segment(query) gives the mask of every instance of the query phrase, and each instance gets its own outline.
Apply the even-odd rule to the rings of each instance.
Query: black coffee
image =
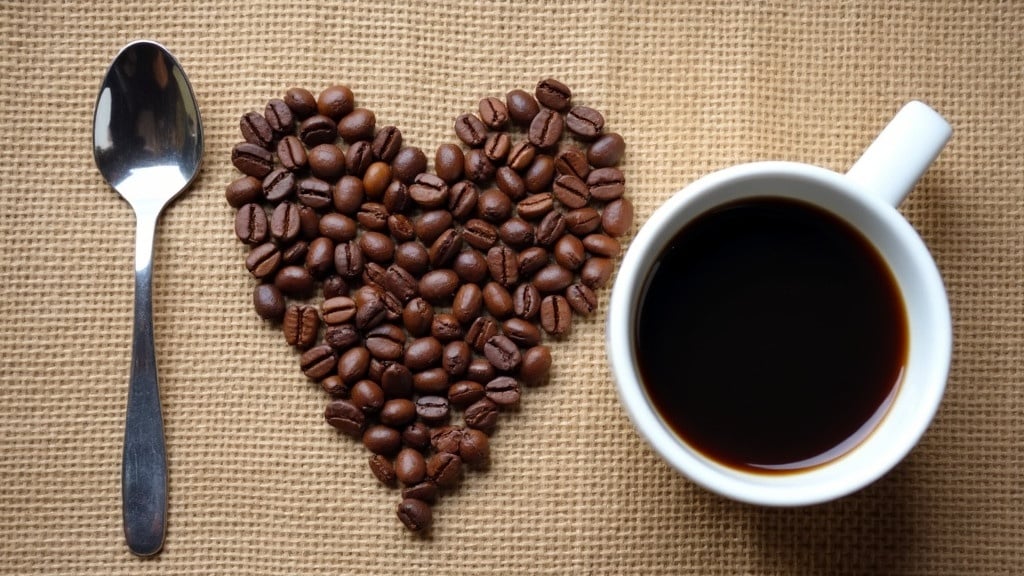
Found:
[[[907,321],[899,289],[885,261],[860,233],[833,215],[802,202],[781,199],[763,198],[733,202],[702,215],[682,229],[660,256],[646,284],[640,305],[636,336],[636,352],[645,389],[666,424],[693,448],[730,467],[769,473],[799,470],[821,464],[845,453],[868,434],[876,421],[882,417],[900,380],[908,349]]]

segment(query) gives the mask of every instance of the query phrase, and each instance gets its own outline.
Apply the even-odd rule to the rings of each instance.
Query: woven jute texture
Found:
[[[1024,245],[1024,3],[1003,1],[829,2],[484,2],[268,2],[4,1],[0,2],[0,478],[0,573],[41,574],[1020,574],[1024,569]],[[452,121],[484,97],[534,85],[550,75],[573,87],[575,101],[598,109],[629,144],[623,168],[639,225],[676,190],[701,175],[741,161],[787,158],[845,171],[903,102],[922,98],[948,118],[956,134],[901,209],[932,250],[947,284],[955,326],[954,358],[945,401],[924,439],[903,463],[877,483],[838,502],[801,509],[766,509],[733,503],[697,487],[669,469],[635,433],[618,401],[602,341],[607,287],[599,314],[575,325],[570,339],[553,344],[554,368],[549,385],[526,391],[521,409],[505,416],[493,440],[490,470],[472,473],[436,507],[435,526],[427,538],[408,534],[394,516],[398,493],[380,486],[368,472],[366,450],[323,424],[324,393],[303,377],[279,330],[257,319],[224,187],[237,173],[229,161],[240,115],[295,86],[351,85],[359,104],[377,112],[378,125],[398,124],[408,143],[429,150],[453,138]],[[138,37],[162,41],[182,62],[198,95],[207,138],[202,175],[161,219],[155,253],[155,327],[169,460],[169,530],[164,552],[156,559],[138,560],[124,546],[120,513],[120,465],[131,329],[134,216],[96,172],[90,148],[93,105],[102,76],[119,47]]]

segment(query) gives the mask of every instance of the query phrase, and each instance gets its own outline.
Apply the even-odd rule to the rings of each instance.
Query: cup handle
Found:
[[[909,101],[893,118],[845,175],[868,193],[876,195],[893,206],[898,206],[938,155],[951,135],[952,129],[946,120],[934,110],[921,101]]]

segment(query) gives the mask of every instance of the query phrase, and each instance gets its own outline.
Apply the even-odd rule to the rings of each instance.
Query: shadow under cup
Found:
[[[613,290],[608,322],[608,348],[622,400],[639,431],[671,465],[702,486],[734,499],[766,505],[805,505],[834,499],[866,486],[897,464],[917,442],[935,414],[944,389],[951,348],[949,311],[941,278],[922,240],[896,210],[835,172],[803,164],[772,162],[737,166],[705,177],[675,195],[651,217],[632,242]],[[836,297],[848,297],[873,287],[856,283],[873,266],[862,252],[843,253],[843,236],[831,247],[829,237],[844,227],[863,240],[868,253],[876,254],[881,292],[863,302],[864,309],[825,297],[800,297],[800,289],[818,291],[824,286]],[[806,387],[777,382],[767,373],[773,357],[786,355],[802,369]],[[792,262],[777,257],[824,230],[826,235]],[[879,370],[862,370],[855,360],[879,356],[889,356],[873,363]],[[743,329],[743,322],[776,324],[765,333]],[[787,292],[789,301],[772,296],[756,301],[759,290]],[[869,350],[844,350],[830,358],[830,346],[856,345]],[[834,247],[847,265],[827,266]],[[838,326],[867,330],[862,335],[837,334]],[[858,322],[867,309],[876,310],[877,322]],[[868,391],[856,388],[857,379],[875,378]],[[767,285],[756,287],[759,272],[770,277]],[[664,310],[666,297],[684,299]],[[777,326],[791,317],[795,324]]]

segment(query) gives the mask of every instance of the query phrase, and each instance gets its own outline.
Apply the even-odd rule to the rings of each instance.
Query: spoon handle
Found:
[[[154,346],[152,308],[152,260],[154,236],[159,211],[141,210],[136,209],[135,296],[131,367],[126,416],[122,466],[122,498],[124,531],[127,544],[131,552],[141,557],[158,553],[163,545],[166,525],[167,483],[166,452]]]

